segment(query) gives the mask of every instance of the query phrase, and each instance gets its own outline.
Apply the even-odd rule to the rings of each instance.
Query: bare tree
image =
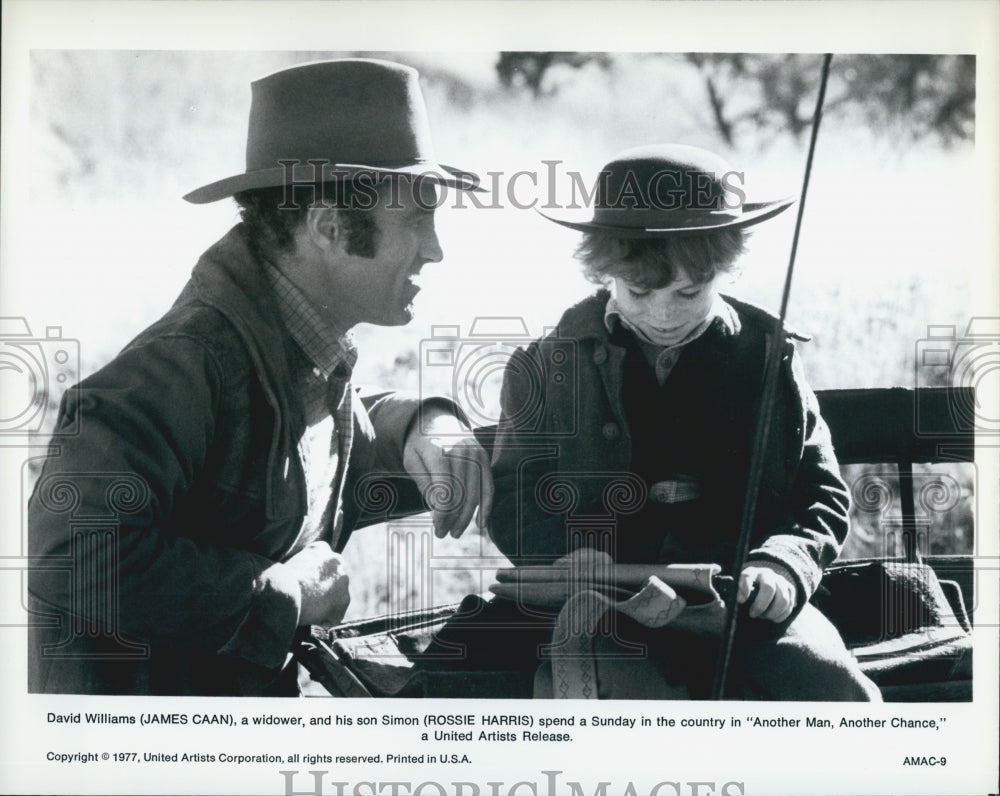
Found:
[[[945,145],[974,138],[975,62],[973,55],[837,55],[833,61],[825,113],[863,123],[902,141],[936,137]],[[819,55],[807,54],[688,53],[681,55],[651,55],[646,57],[676,60],[679,68],[693,70],[705,87],[705,98],[718,134],[731,145],[748,133],[789,133],[798,138],[809,127],[819,76]],[[577,68],[593,63],[606,70],[615,67],[620,57],[609,53],[503,52],[495,65],[501,84],[509,89],[528,91],[538,99],[558,91],[545,77],[556,64]]]

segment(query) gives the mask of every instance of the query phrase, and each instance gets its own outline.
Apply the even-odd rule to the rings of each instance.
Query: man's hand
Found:
[[[768,567],[749,565],[742,570],[739,578],[737,600],[741,604],[746,603],[749,598],[754,595],[749,608],[749,617],[754,618],[762,618],[777,623],[782,622],[790,616],[795,607],[797,590],[794,582],[774,569]]]
[[[299,621],[300,626],[310,625],[331,626],[341,623],[350,603],[349,580],[341,556],[333,551],[327,542],[317,541],[311,543],[284,563],[297,577],[300,585],[302,597]]]
[[[403,464],[418,486],[432,512],[435,535],[440,538],[449,534],[456,538],[462,535],[479,505],[479,526],[485,529],[493,499],[493,485],[489,457],[472,433],[457,417],[444,409],[432,408],[423,414],[420,424],[412,429],[405,442]]]

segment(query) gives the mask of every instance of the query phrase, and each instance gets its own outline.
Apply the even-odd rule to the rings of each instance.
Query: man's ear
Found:
[[[313,244],[324,252],[328,252],[343,244],[342,227],[337,209],[322,206],[308,208],[304,221],[306,233]]]

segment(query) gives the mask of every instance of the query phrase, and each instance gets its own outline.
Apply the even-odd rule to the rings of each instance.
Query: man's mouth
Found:
[[[422,272],[423,263],[416,265],[411,269],[408,279],[408,281],[419,289],[422,287],[425,276]]]
[[[414,297],[421,291],[423,286],[419,274],[412,274],[407,281],[407,286],[413,297]]]

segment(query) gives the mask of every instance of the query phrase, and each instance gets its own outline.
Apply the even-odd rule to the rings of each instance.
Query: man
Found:
[[[68,393],[60,411],[59,425],[78,424],[80,434],[66,437],[46,462],[29,504],[30,553],[45,563],[30,574],[29,590],[35,621],[29,640],[30,690],[68,693],[291,695],[299,692],[291,653],[298,627],[339,623],[349,604],[348,574],[339,555],[355,522],[354,485],[364,473],[407,473],[425,490],[441,480],[462,479],[464,499],[434,512],[435,533],[460,535],[479,503],[486,517],[491,499],[488,458],[444,399],[424,401],[388,393],[361,395],[349,383],[356,354],[348,332],[356,323],[406,324],[411,317],[417,272],[443,257],[434,229],[435,185],[473,188],[461,174],[435,162],[416,70],[396,64],[366,60],[341,60],[294,66],[253,82],[245,172],[198,189],[184,198],[197,204],[235,196],[244,220],[205,253],[173,307],[106,366]]]

